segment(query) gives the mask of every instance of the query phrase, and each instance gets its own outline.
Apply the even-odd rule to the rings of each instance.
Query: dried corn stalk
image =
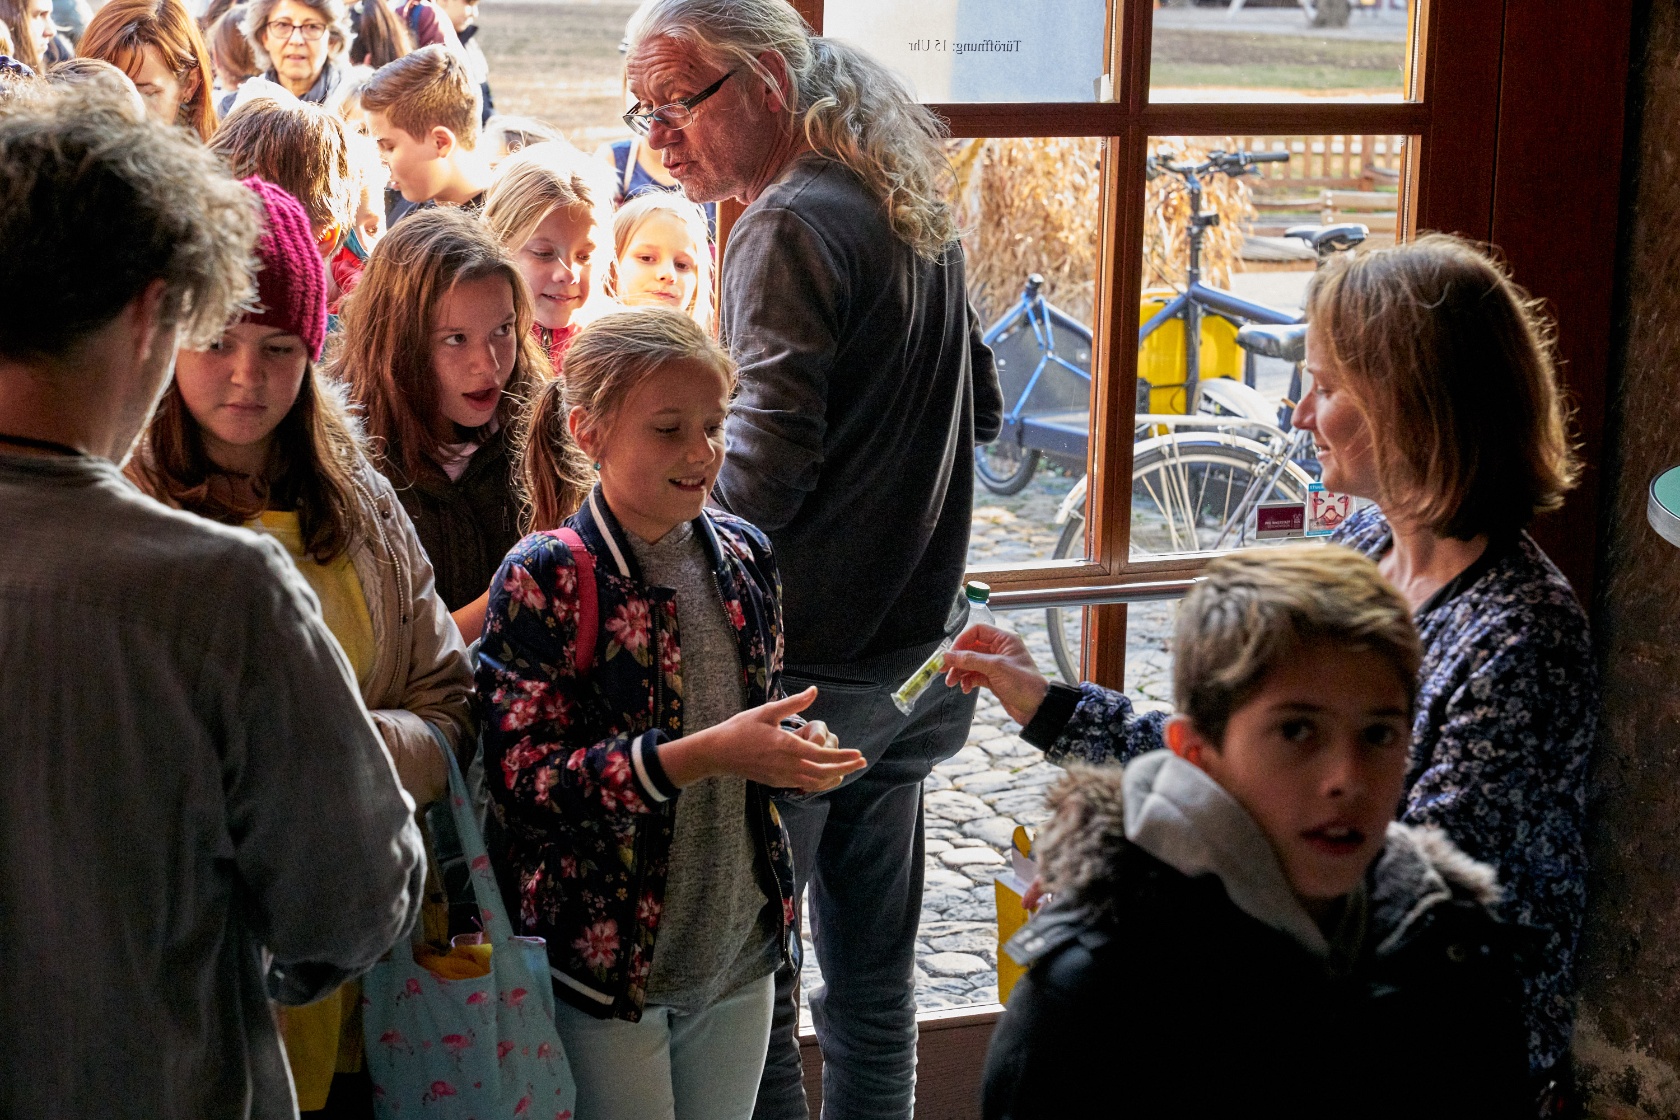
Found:
[[[1036,271],[1046,278],[1046,296],[1068,313],[1088,324],[1093,303],[1100,210],[1100,140],[1077,138],[962,140],[953,144],[952,159],[957,172],[958,217],[964,229],[970,291],[983,320],[990,324],[1014,302],[1027,275]]]
[[[1014,302],[1028,273],[1044,275],[1046,296],[1073,317],[1091,323],[1098,260],[1102,141],[1082,137],[953,141],[950,153],[956,176],[955,196],[967,254],[970,293],[985,322],[991,323]],[[1165,174],[1146,184],[1144,286],[1183,285],[1187,250],[1189,199],[1181,181]],[[1215,175],[1205,186],[1204,206],[1220,212],[1221,224],[1211,229],[1204,243],[1204,275],[1208,283],[1226,286],[1241,247],[1243,231],[1254,213],[1246,183]],[[1200,159],[1204,151],[1175,141],[1163,145],[1174,160]]]
[[[1190,201],[1188,187],[1180,177],[1163,172],[1145,184],[1144,288],[1164,286],[1182,288],[1186,282],[1189,248]],[[1206,231],[1201,259],[1204,282],[1217,287],[1229,287],[1231,272],[1238,266],[1245,235],[1255,216],[1250,189],[1245,181],[1220,174],[1203,176],[1203,208],[1218,213],[1220,222]],[[1209,150],[1233,150],[1230,143],[1205,147],[1171,139],[1155,147],[1156,156],[1177,163],[1201,162]]]

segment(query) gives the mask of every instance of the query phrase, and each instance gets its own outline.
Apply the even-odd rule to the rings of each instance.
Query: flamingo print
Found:
[[[378,1042],[392,1050],[400,1049],[413,1053],[413,1047],[403,1035],[397,1030],[391,1029],[383,1032],[379,1037]]]
[[[443,1036],[440,1040],[440,1044],[448,1051],[459,1066],[463,1053],[473,1046],[473,1038],[470,1032],[466,1035],[454,1033]]]
[[[452,1097],[457,1095],[457,1090],[448,1082],[440,1080],[433,1082],[429,1090],[422,1097],[422,1103],[435,1103],[445,1097]]]

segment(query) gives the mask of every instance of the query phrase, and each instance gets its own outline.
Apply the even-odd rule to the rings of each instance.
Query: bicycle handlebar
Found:
[[[1262,163],[1287,163],[1292,157],[1292,153],[1279,151],[1257,152],[1240,151],[1234,152],[1214,151],[1209,153],[1207,159],[1199,163],[1176,163],[1166,158],[1151,156],[1147,162],[1147,175],[1152,178],[1154,174],[1164,171],[1183,177],[1202,174],[1212,171],[1236,177],[1245,173],[1255,165]]]

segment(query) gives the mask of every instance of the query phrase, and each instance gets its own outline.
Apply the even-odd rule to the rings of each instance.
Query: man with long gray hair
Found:
[[[828,1117],[908,1117],[913,1106],[915,1071],[914,949],[924,884],[921,783],[934,764],[962,748],[973,712],[973,698],[937,687],[906,717],[889,695],[963,618],[960,606],[972,504],[972,448],[998,434],[1002,405],[995,366],[968,301],[941,127],[898,77],[854,48],[814,35],[784,0],[648,0],[630,23],[628,71],[637,106],[627,116],[695,202],[737,199],[748,205],[730,234],[721,274],[723,335],[740,365],[740,391],[727,420],[728,457],[714,491],[717,502],[768,531],[785,581],[787,688],[819,687],[819,698],[808,712],[871,761],[867,769],[830,794],[781,806],[793,843],[799,890],[810,884],[809,913],[825,986],[811,1000],[824,1057],[823,1112]],[[796,1037],[798,968],[786,961],[778,973],[774,1027],[756,1115],[773,1120],[807,1116]]]

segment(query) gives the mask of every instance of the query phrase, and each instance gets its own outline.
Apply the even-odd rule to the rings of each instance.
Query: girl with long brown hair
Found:
[[[471,603],[484,592],[502,559],[520,537],[522,498],[513,470],[518,422],[527,399],[551,374],[547,359],[531,333],[532,312],[529,292],[505,248],[473,217],[451,207],[414,213],[392,229],[371,253],[361,280],[341,308],[342,345],[331,366],[363,412],[374,460],[395,486],[436,569],[439,592],[452,611]]]
[[[317,363],[325,337],[325,279],[307,216],[294,197],[254,177],[245,181],[262,203],[265,219],[257,278],[260,311],[248,313],[205,351],[181,350],[175,376],[129,469],[134,482],[160,501],[224,523],[242,525],[278,540],[313,591],[405,788],[420,807],[438,799],[448,780],[439,740],[461,750],[472,736],[471,677],[463,645],[438,595],[425,552],[389,483],[369,464],[339,388],[322,376]],[[371,1115],[371,1090],[361,1067],[359,995],[351,986],[307,1008],[289,1008],[282,1024],[300,1107],[306,1112],[360,1100],[359,1114]],[[428,934],[441,936],[440,913],[428,916]]]
[[[210,57],[200,30],[181,0],[110,0],[89,24],[78,47],[78,56],[102,59],[117,66],[133,80],[154,119],[186,127],[208,143],[218,121],[212,99],[214,76]]]
[[[386,0],[361,0],[349,8],[352,37],[348,55],[351,64],[376,70],[412,51],[414,46],[410,32]]]
[[[47,58],[46,51],[56,32],[51,13],[52,4],[48,0],[0,0],[0,24],[4,24],[12,46],[7,53],[39,74],[43,74],[52,60]]]

